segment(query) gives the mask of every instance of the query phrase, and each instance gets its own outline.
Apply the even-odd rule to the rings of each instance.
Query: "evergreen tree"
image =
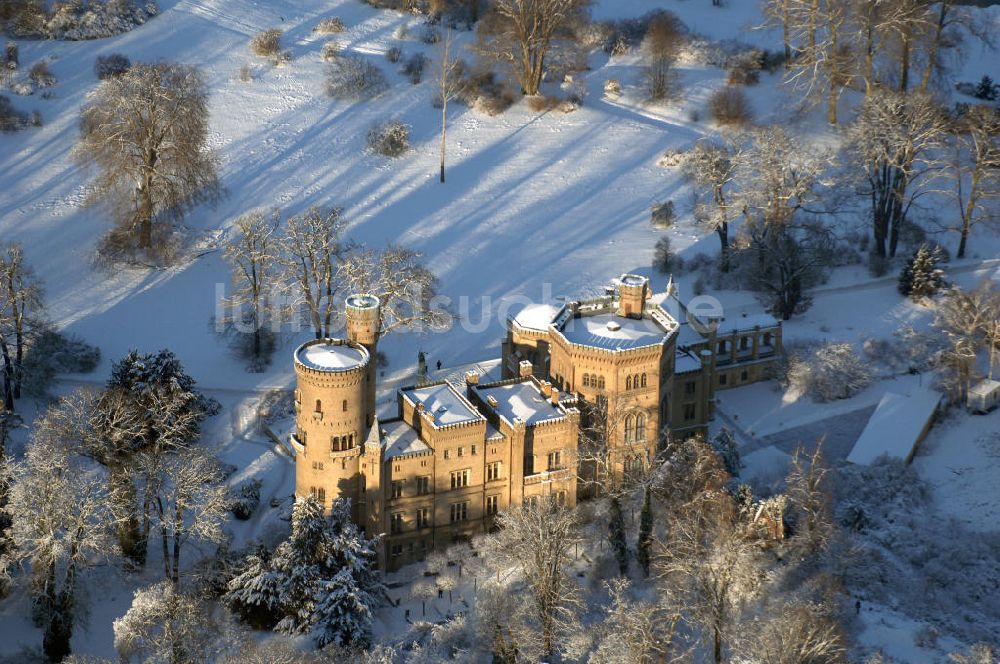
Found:
[[[333,643],[339,646],[367,645],[375,610],[385,590],[375,566],[377,539],[367,539],[350,519],[350,501],[334,500],[329,518],[324,516],[322,504],[311,497],[296,503],[292,517],[292,535],[278,546],[269,561],[258,553],[248,557],[244,571],[230,582],[225,601],[249,624],[274,625],[276,630],[290,634],[311,634],[318,647]]]
[[[624,518],[619,500],[615,495],[610,500],[609,541],[619,565],[620,574],[625,575],[628,569],[628,551],[626,538]]]
[[[938,266],[942,259],[940,248],[936,246],[933,250],[922,244],[904,266],[899,278],[898,289],[901,294],[915,301],[925,297],[930,297],[946,286],[944,272]]]
[[[723,427],[719,432],[712,440],[712,445],[714,449],[719,456],[728,474],[734,477],[739,477],[742,464],[739,451],[734,434],[730,429]]]
[[[649,576],[650,560],[650,547],[652,539],[653,523],[653,518],[649,488],[647,486],[644,491],[644,498],[642,510],[640,516],[640,520],[636,551],[636,558],[645,576]]]
[[[984,75],[977,85],[973,94],[977,98],[991,101],[996,99],[997,95],[997,87],[988,75]]]

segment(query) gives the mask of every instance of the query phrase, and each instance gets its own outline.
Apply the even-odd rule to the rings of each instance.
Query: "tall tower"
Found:
[[[366,383],[365,417],[367,426],[371,426],[375,419],[376,365],[376,352],[381,322],[380,300],[377,296],[369,294],[352,294],[345,301],[347,338],[349,342],[362,345],[368,352],[371,359],[367,368]]]
[[[291,441],[296,451],[296,497],[315,495],[327,508],[336,497],[350,498],[355,520],[362,518],[361,506],[364,499],[364,482],[359,464],[369,428],[366,420],[367,380],[369,368],[373,363],[367,349],[362,345],[338,339],[320,339],[307,342],[294,351],[294,364],[297,380],[295,395],[296,429]]]

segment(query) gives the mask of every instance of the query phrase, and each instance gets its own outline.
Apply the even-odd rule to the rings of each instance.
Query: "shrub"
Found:
[[[37,128],[42,127],[43,123],[41,113],[37,110],[32,110],[30,117],[30,125]]]
[[[330,96],[337,99],[368,99],[376,96],[388,88],[388,84],[381,69],[367,60],[359,57],[339,57],[332,62],[327,72],[326,93]]]
[[[973,96],[985,100],[992,101],[997,98],[997,90],[998,86],[994,84],[992,79],[988,75],[984,75],[973,91]]]
[[[672,199],[661,203],[654,203],[651,207],[651,222],[654,227],[663,228],[668,228],[675,222],[675,207]]]
[[[238,520],[246,520],[250,518],[259,505],[260,499],[261,480],[257,479],[245,482],[230,490],[230,500],[229,509]]]
[[[604,82],[604,94],[611,98],[616,98],[620,96],[622,92],[622,85],[619,79],[609,79]]]
[[[9,133],[25,128],[28,123],[28,118],[25,114],[14,109],[8,97],[0,95],[0,132]]]
[[[439,31],[431,26],[426,26],[420,37],[422,42],[429,45],[437,44],[441,39],[441,35]]]
[[[900,274],[898,285],[898,289],[901,294],[915,301],[923,298],[932,296],[946,286],[943,270],[938,267],[942,259],[941,251],[936,246],[933,250],[926,245],[922,245],[907,262]]]
[[[411,83],[415,85],[421,82],[424,70],[429,60],[422,53],[416,53],[406,60],[402,68],[402,72],[408,77]]]
[[[39,398],[46,398],[57,374],[78,373],[89,373],[95,370],[100,361],[100,352],[98,348],[90,345],[75,336],[66,336],[48,327],[43,327],[29,342],[24,357],[25,392],[31,396]]]
[[[829,343],[818,348],[810,356],[792,355],[788,361],[788,385],[810,394],[815,400],[823,402],[840,399],[850,398],[869,386],[873,379],[870,367],[854,350],[853,345],[846,343]]]
[[[727,81],[729,85],[756,85],[759,81],[762,64],[762,53],[756,49],[752,49],[731,57],[727,65]]]
[[[540,94],[527,97],[527,103],[529,108],[534,112],[546,112],[558,108],[562,100],[555,96],[549,96]]]
[[[33,95],[35,90],[31,81],[19,81],[10,86],[11,91],[15,94],[21,96],[29,96]]]
[[[742,126],[750,122],[753,114],[749,103],[745,95],[739,88],[731,87],[725,87],[714,92],[709,99],[708,110],[714,121],[722,125]]]
[[[504,81],[498,79],[492,70],[483,70],[466,78],[458,95],[460,101],[488,115],[495,116],[505,112],[514,102],[514,96]]]
[[[371,126],[367,135],[367,146],[372,151],[385,156],[393,158],[400,156],[409,149],[409,127],[398,121],[392,121],[385,123],[377,123]]]
[[[338,17],[329,17],[321,20],[313,29],[313,33],[324,34],[337,34],[345,31],[346,27],[342,19]]]
[[[128,72],[131,66],[129,58],[123,54],[117,53],[113,53],[105,56],[98,56],[95,61],[94,70],[95,74],[100,80],[104,80],[124,74]]]
[[[338,42],[331,40],[324,43],[321,49],[321,59],[326,62],[331,62],[341,55],[341,47]]]
[[[43,59],[34,64],[29,71],[29,77],[39,88],[50,87],[56,83],[56,78],[50,71],[47,60]]]
[[[251,51],[256,55],[263,57],[277,57],[281,52],[281,39],[284,32],[277,28],[272,28],[257,33],[252,36],[250,42]]]
[[[394,46],[389,48],[386,52],[385,56],[388,62],[395,64],[399,62],[402,57],[402,50],[398,47]]]

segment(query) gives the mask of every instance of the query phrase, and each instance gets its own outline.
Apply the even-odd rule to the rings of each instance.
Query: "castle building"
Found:
[[[687,311],[670,284],[665,292],[654,295],[648,278],[623,274],[602,297],[570,301],[562,305],[531,304],[509,318],[502,348],[502,381],[484,382],[478,372],[466,373],[464,386],[442,380],[398,389],[395,417],[379,420],[375,411],[375,356],[381,304],[374,295],[353,295],[346,300],[347,338],[308,341],[296,350],[296,429],[291,441],[296,454],[296,496],[313,495],[326,505],[339,496],[351,499],[354,519],[370,533],[384,533],[383,568],[392,571],[431,552],[490,529],[499,510],[549,497],[566,506],[599,492],[603,483],[621,480],[634,470],[650,466],[669,439],[703,433],[713,415],[714,391],[762,380],[776,359],[781,342],[781,323],[769,316],[706,320]]]

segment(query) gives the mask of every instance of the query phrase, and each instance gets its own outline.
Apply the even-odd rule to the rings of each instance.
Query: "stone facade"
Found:
[[[704,321],[686,312],[669,285],[666,293],[654,295],[647,278],[624,274],[602,297],[559,305],[531,305],[510,319],[502,353],[503,380],[485,383],[477,372],[466,374],[464,386],[442,381],[398,389],[396,416],[380,421],[375,414],[375,359],[381,303],[372,295],[355,295],[347,299],[347,340],[316,340],[295,351],[297,427],[291,441],[296,453],[296,496],[314,495],[328,505],[337,497],[351,498],[356,520],[370,533],[385,533],[381,562],[388,571],[422,558],[429,552],[491,529],[496,514],[504,508],[548,497],[570,506],[599,490],[604,482],[623,479],[632,468],[647,467],[670,438],[703,432],[713,415],[714,391],[762,379],[780,347],[781,327],[773,318]],[[586,452],[594,440],[607,441],[607,463],[596,464]]]

